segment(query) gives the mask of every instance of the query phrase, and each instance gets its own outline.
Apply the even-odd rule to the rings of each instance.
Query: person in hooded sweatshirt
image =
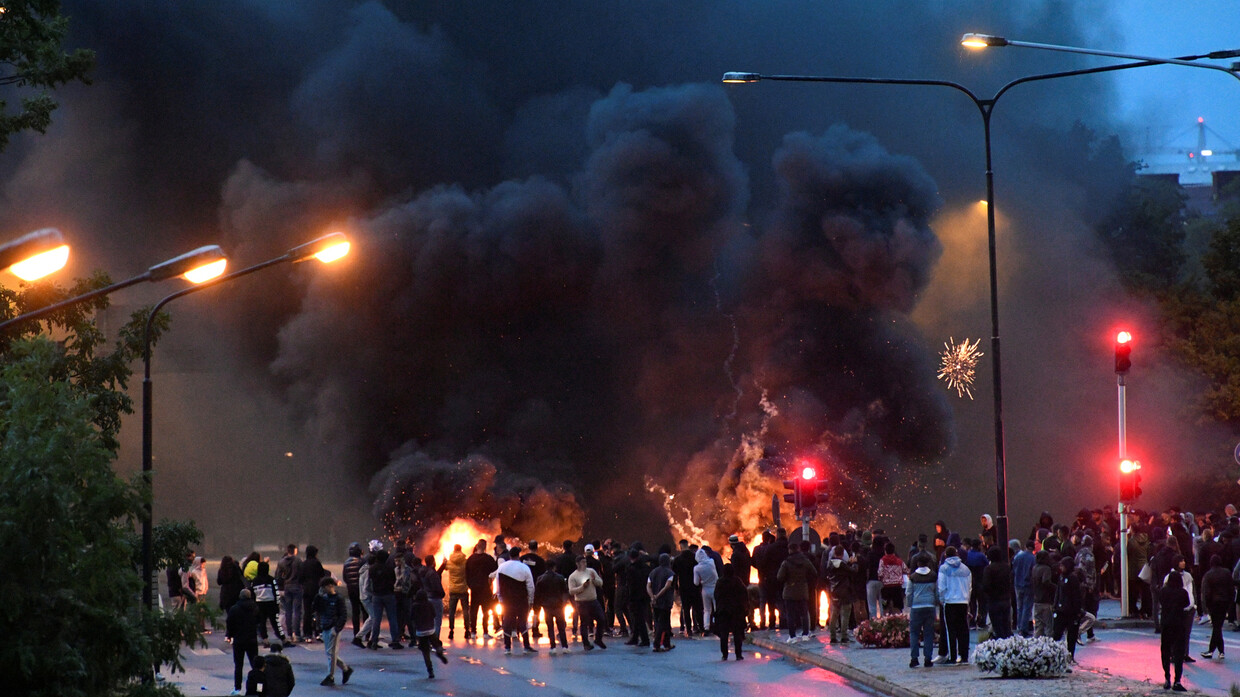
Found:
[[[882,584],[881,597],[885,604],[898,613],[903,610],[904,589],[904,578],[908,572],[908,568],[905,562],[895,552],[895,545],[889,542],[884,545],[884,554],[878,564],[878,577]]]
[[[986,609],[992,624],[992,638],[1004,639],[1011,636],[1011,604],[1012,572],[1004,549],[997,546],[991,546],[986,553],[989,563],[984,569],[982,575],[982,589],[987,605]]]
[[[1034,637],[1050,637],[1053,632],[1054,601],[1057,583],[1057,575],[1051,560],[1050,553],[1045,550],[1039,550],[1035,555],[1035,564],[1030,574],[1030,585],[1033,598],[1032,620]]]
[[[559,637],[559,645],[565,654],[570,652],[566,631],[565,608],[570,599],[567,580],[557,572],[553,565],[545,565],[545,572],[536,579],[534,607],[543,609],[550,646],[550,653],[554,655],[557,650],[556,638]]]
[[[1212,632],[1208,650],[1201,654],[1203,658],[1212,659],[1217,648],[1219,661],[1224,660],[1224,646],[1222,629],[1228,610],[1233,604],[1236,597],[1235,584],[1231,574],[1226,567],[1221,555],[1215,554],[1209,559],[1210,569],[1204,574],[1201,585],[1201,601],[1208,613],[1212,624]]]
[[[982,552],[992,547],[996,546],[997,542],[996,536],[997,532],[992,516],[983,513],[980,517],[980,524],[981,528],[979,540],[981,543]]]
[[[1065,557],[1060,560],[1054,607],[1054,641],[1063,640],[1066,632],[1068,650],[1073,662],[1075,662],[1075,653],[1083,604],[1083,593],[1079,574],[1075,569],[1073,557]]]
[[[255,659],[255,668],[250,671],[246,681],[246,695],[262,695],[266,697],[288,697],[296,683],[294,672],[290,662],[281,654],[281,646],[277,644],[271,647],[271,653],[264,657],[260,656]]]
[[[860,573],[855,559],[850,558],[842,544],[838,544],[831,549],[820,570],[820,576],[829,593],[829,625],[830,643],[849,643],[849,627],[854,599],[855,577]]]
[[[245,581],[241,567],[232,557],[225,555],[221,560],[216,582],[219,589],[219,604],[222,611],[226,614],[239,597],[241,589],[245,586]]]
[[[1161,632],[1160,655],[1165,677],[1164,690],[1187,691],[1181,684],[1184,660],[1187,650],[1185,626],[1191,626],[1186,613],[1190,600],[1189,594],[1183,586],[1181,574],[1170,574],[1160,589],[1160,626]],[[1174,685],[1172,685],[1171,668],[1174,664]]]
[[[749,594],[746,585],[735,572],[735,567],[731,564],[725,564],[724,571],[715,588],[715,601],[716,631],[720,639],[720,647],[723,659],[727,660],[728,654],[729,636],[732,639],[736,660],[743,660],[742,650],[746,626],[749,620],[750,612]]]
[[[951,534],[944,521],[940,520],[935,522],[935,533],[933,543],[933,549],[937,563],[941,563],[943,559],[945,550],[948,545],[948,539]]]
[[[959,557],[955,547],[948,547],[945,551],[945,560],[938,570],[937,587],[939,602],[943,604],[944,624],[948,650],[948,663],[968,663],[969,633],[967,621],[968,605],[972,590],[972,574]]]
[[[261,561],[257,565],[256,575],[252,583],[252,591],[259,615],[258,627],[260,634],[261,646],[269,647],[266,625],[270,623],[279,642],[287,646],[292,646],[282,631],[279,620],[279,594],[275,580],[271,575],[269,562]]]
[[[910,611],[910,668],[916,668],[918,664],[918,647],[922,649],[924,666],[928,668],[933,666],[931,654],[934,644],[934,625],[935,615],[939,600],[938,589],[938,576],[934,568],[934,557],[928,552],[922,552],[913,559],[915,567],[912,572],[905,580],[906,605]]]
[[[437,633],[436,620],[437,614],[433,606],[434,601],[430,599],[425,589],[419,588],[415,593],[410,604],[410,624],[416,638],[417,647],[423,656],[429,680],[435,677],[430,656],[433,648],[437,656],[442,663],[447,664],[448,661],[442,645],[435,640]]]
[[[229,611],[226,620],[226,638],[232,641],[234,669],[234,689],[231,695],[241,695],[244,664],[248,657],[251,670],[255,669],[258,652],[257,630],[258,626],[258,610],[252,598],[252,591],[243,588],[237,601]]]
[[[803,540],[781,565],[776,576],[783,584],[783,596],[784,606],[788,616],[789,642],[799,641],[797,632],[800,628],[801,638],[808,637],[810,628],[808,604],[811,580],[816,578],[818,570],[808,556],[810,542]]]
[[[535,582],[529,566],[519,560],[520,549],[515,547],[508,550],[510,558],[499,564],[495,573],[498,580],[499,600],[503,607],[503,626],[505,653],[511,654],[512,640],[520,635],[525,652],[532,653],[537,651],[531,646],[527,622],[527,618],[535,593]]]
[[[981,628],[987,625],[987,603],[982,586],[982,571],[990,563],[982,549],[980,541],[975,539],[967,539],[963,542],[968,550],[963,562],[972,574],[972,594],[969,608],[970,628],[976,627]]]
[[[693,570],[693,584],[700,589],[703,609],[703,635],[712,630],[712,617],[714,613],[714,592],[718,579],[717,569],[712,558],[706,550],[700,548],[695,554],[696,563]]]

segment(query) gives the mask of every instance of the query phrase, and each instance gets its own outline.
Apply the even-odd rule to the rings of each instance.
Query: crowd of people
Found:
[[[591,541],[579,553],[570,539],[551,551],[534,540],[524,546],[508,537],[477,541],[468,554],[457,544],[447,558],[419,557],[401,541],[389,552],[382,540],[351,544],[340,578],[334,578],[319,561],[316,547],[290,545],[275,567],[255,552],[239,561],[224,556],[216,580],[234,658],[234,694],[241,694],[245,662],[250,663],[246,694],[287,694],[295,679],[280,651],[296,642],[323,642],[328,664],[322,685],[347,684],[354,670],[341,658],[340,637],[350,623],[355,647],[379,650],[383,618],[387,620],[389,650],[418,647],[429,677],[434,677],[433,657],[448,662],[441,636],[446,613],[449,641],[456,637],[458,610],[463,638],[502,637],[506,654],[516,647],[530,653],[545,630],[551,652],[606,650],[609,638],[626,638],[625,644],[665,652],[675,649],[674,637],[718,637],[722,659],[742,660],[745,632],[779,628],[790,642],[801,642],[821,628],[819,598],[829,603],[827,629],[830,643],[849,643],[857,623],[908,610],[911,668],[969,663],[970,629],[994,636],[1048,636],[1063,642],[1074,661],[1079,638],[1091,643],[1100,599],[1119,596],[1120,573],[1128,574],[1131,615],[1154,619],[1168,689],[1179,690],[1194,615],[1214,624],[1207,659],[1224,659],[1223,628],[1228,620],[1237,631],[1237,589],[1240,585],[1240,519],[1230,504],[1220,513],[1194,514],[1173,509],[1157,514],[1132,512],[1128,517],[1127,569],[1121,569],[1116,514],[1100,509],[1082,510],[1066,525],[1044,512],[1026,538],[999,543],[991,516],[981,515],[976,532],[963,534],[941,521],[903,549],[880,529],[830,532],[817,545],[779,528],[765,531],[752,551],[738,535],[731,535],[724,552],[683,540],[648,553],[642,542]],[[208,591],[204,559],[191,555],[182,569],[168,569],[169,593],[175,603],[200,602]],[[673,611],[679,608],[679,628],[673,628]]]

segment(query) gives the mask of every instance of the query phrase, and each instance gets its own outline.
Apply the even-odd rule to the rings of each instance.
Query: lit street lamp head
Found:
[[[69,256],[69,247],[64,241],[62,233],[54,228],[45,228],[27,234],[0,247],[0,268],[7,268],[19,278],[25,281],[32,281],[50,274],[64,267]]]
[[[1006,38],[977,33],[965,33],[961,40],[961,44],[967,48],[976,49],[982,49],[988,47],[1000,47],[1009,45],[1009,41]]]
[[[334,232],[293,248],[285,255],[288,259],[294,262],[306,261],[313,258],[325,263],[333,262],[347,255],[350,250],[350,243],[346,235],[339,232]]]
[[[196,249],[151,267],[146,274],[147,280],[154,281],[166,280],[175,276],[182,276],[194,283],[201,283],[216,277],[223,273],[227,263],[225,255],[218,245],[208,245]]]
[[[722,82],[731,84],[752,83],[760,81],[761,75],[757,73],[747,72],[727,72],[723,75]]]

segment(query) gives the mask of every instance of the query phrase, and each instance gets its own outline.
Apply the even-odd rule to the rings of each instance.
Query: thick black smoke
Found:
[[[75,274],[103,266],[119,277],[201,244],[221,242],[240,266],[267,258],[334,227],[355,236],[354,253],[337,269],[310,265],[264,273],[172,305],[175,328],[156,353],[156,517],[197,517],[217,546],[313,539],[343,547],[376,522],[409,537],[457,512],[489,511],[521,536],[665,534],[664,498],[645,489],[664,485],[711,531],[756,525],[778,475],[770,457],[812,452],[838,468],[847,514],[872,515],[886,493],[944,462],[964,521],[989,502],[987,390],[974,403],[949,403],[933,382],[935,347],[948,336],[985,334],[985,262],[961,264],[958,244],[975,236],[958,211],[982,197],[981,127],[974,106],[948,90],[767,83],[724,89],[716,80],[728,69],[956,79],[984,93],[1016,75],[1075,66],[1074,59],[1031,52],[966,55],[956,42],[963,31],[987,30],[1054,43],[1091,45],[1086,27],[1107,25],[1105,7],[1057,2],[958,13],[930,3],[881,9],[796,2],[461,3],[305,2],[170,3],[142,0],[95,3],[67,1],[74,43],[99,52],[94,85],[67,89],[48,136],[19,139],[3,154],[2,219],[11,228],[59,225],[79,240]],[[1089,343],[1056,316],[1114,285],[1071,209],[1073,192],[1048,184],[1074,164],[1051,145],[1076,118],[1105,129],[1110,82],[1087,78],[1018,88],[994,114],[1005,316],[1038,318],[1012,326],[1015,362],[1047,332],[1050,358],[1011,377],[1013,491],[1046,492],[1039,468],[1105,447],[1073,436],[1081,423],[1111,425],[1110,406],[1041,376],[1083,379]],[[116,297],[118,315],[160,297],[156,288]],[[942,239],[951,279],[935,273]],[[896,502],[943,501],[941,489]],[[393,501],[399,490],[438,494]]]

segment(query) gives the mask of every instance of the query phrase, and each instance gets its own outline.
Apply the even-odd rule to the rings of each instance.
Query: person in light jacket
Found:
[[[918,664],[918,646],[923,650],[924,666],[928,668],[933,666],[931,654],[934,646],[934,620],[939,599],[938,590],[938,576],[934,568],[934,557],[928,552],[922,552],[914,557],[914,570],[905,580],[906,607],[910,608],[910,668],[916,668]]]
[[[949,653],[947,663],[968,664],[969,636],[967,615],[969,601],[972,591],[972,572],[962,562],[955,547],[948,547],[945,551],[945,560],[938,570],[937,588],[939,601],[943,605],[944,625]]]

